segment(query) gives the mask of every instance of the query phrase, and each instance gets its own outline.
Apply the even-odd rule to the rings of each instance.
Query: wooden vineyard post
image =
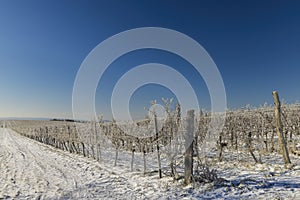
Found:
[[[132,153],[131,166],[131,171],[133,172],[134,156],[135,149],[135,145],[133,142],[132,151],[131,149]]]
[[[283,157],[285,164],[291,164],[290,157],[289,159],[289,154],[286,145],[286,143],[282,129],[281,114],[281,107],[278,93],[277,91],[273,91],[272,96],[273,94],[274,103],[275,115],[276,125],[276,129],[278,136],[279,140],[279,144],[283,155]]]
[[[145,145],[143,148],[143,154],[144,168],[144,176],[146,173],[146,156]]]
[[[95,140],[96,150],[96,160],[99,161],[99,142],[98,138],[97,123],[97,117],[95,120],[94,126],[95,134],[95,138],[96,142]]]
[[[159,133],[158,129],[157,120],[157,116],[154,110],[154,121],[155,125],[156,141],[157,152],[158,166],[158,170],[159,178],[162,178],[161,164],[160,157],[160,151],[158,137],[158,133]]]
[[[117,166],[118,154],[118,146],[116,146],[115,159],[114,166]],[[116,145],[117,145],[117,144],[116,143]]]
[[[185,136],[185,148],[186,150],[184,159],[184,163],[185,167],[184,172],[185,184],[190,184],[192,180],[193,170],[193,149],[194,131],[194,110],[188,110],[187,113],[187,124]]]

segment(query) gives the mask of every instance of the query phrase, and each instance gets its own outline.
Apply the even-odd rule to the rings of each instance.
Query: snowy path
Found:
[[[142,165],[136,165],[134,172],[131,172],[129,166],[131,153],[120,153],[120,158],[118,162],[118,166],[113,167],[113,157],[114,151],[110,149],[103,150],[103,160],[99,162],[79,155],[71,154],[37,142],[24,137],[9,129],[0,129],[0,199],[119,199],[233,199],[300,199],[300,162],[298,157],[292,156],[292,160],[295,166],[292,170],[285,169],[284,165],[276,163],[282,162],[282,158],[277,155],[269,155],[264,157],[264,161],[269,164],[240,163],[235,161],[216,163],[214,166],[218,171],[221,176],[231,181],[223,186],[215,186],[212,184],[207,184],[198,188],[183,187],[180,183],[173,183],[171,178],[165,175],[162,179],[157,179],[157,173],[150,173],[145,176],[142,175]],[[152,166],[156,163],[155,159],[151,159],[149,154],[147,170],[154,172]],[[136,154],[136,158],[140,155]]]
[[[44,145],[19,135],[11,130],[7,129],[0,129],[0,199],[55,199],[108,199],[126,199],[139,198],[132,194],[131,185],[125,179],[116,174],[112,174],[108,171],[101,168],[99,164],[83,157],[66,153]]]

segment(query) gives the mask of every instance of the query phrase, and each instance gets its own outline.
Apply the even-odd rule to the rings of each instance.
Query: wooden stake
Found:
[[[286,143],[282,129],[281,114],[281,106],[278,93],[277,91],[273,91],[272,96],[273,94],[274,104],[275,114],[276,126],[276,130],[278,135],[280,147],[282,152],[283,157],[285,164],[291,164],[290,157],[289,159],[289,154],[286,145]]]
[[[160,157],[160,151],[158,137],[158,133],[159,133],[158,129],[157,120],[157,116],[155,112],[154,113],[155,130],[156,134],[157,145],[156,143],[157,151],[158,166],[158,170],[159,178],[162,178],[161,164]]]
[[[185,167],[184,173],[185,175],[185,184],[190,184],[192,180],[193,170],[193,149],[194,131],[194,110],[190,110],[188,111],[187,112],[187,125],[185,137],[185,147],[186,149],[184,161]]]

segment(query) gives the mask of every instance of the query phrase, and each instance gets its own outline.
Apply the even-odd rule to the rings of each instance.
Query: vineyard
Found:
[[[161,147],[163,157],[171,153],[181,156],[184,150],[184,137],[186,133],[186,117],[181,117],[181,113],[174,111],[169,114],[168,118],[158,122],[161,126],[156,136],[153,119],[147,119],[135,123],[140,127],[143,126],[139,133],[132,129],[128,123],[122,123],[97,121],[85,122],[49,121],[10,121],[9,126],[19,133],[25,136],[38,141],[72,153],[76,153],[99,160],[101,159],[101,150],[109,146],[115,148],[116,154],[120,151],[144,154],[144,156],[153,153],[157,150],[157,146]],[[263,162],[263,155],[270,153],[280,153],[274,115],[274,108],[269,106],[258,108],[248,108],[231,111],[227,111],[224,126],[219,135],[208,135],[208,131],[211,119],[211,114],[207,112],[196,113],[194,118],[193,137],[195,151],[205,160],[211,148],[219,151],[218,155],[214,159],[222,160],[222,155],[223,151],[249,152],[249,159],[253,159],[253,163]],[[300,133],[300,104],[282,105],[282,115],[283,131],[287,144],[290,153],[299,155]],[[210,143],[207,147],[205,143]],[[117,157],[114,162],[117,163]]]
[[[273,179],[255,180],[251,173],[246,177],[233,180],[229,177],[238,170],[248,170],[256,171],[255,166],[259,169],[259,173],[267,173],[267,177],[272,177],[276,174],[294,174],[299,182],[299,174],[298,170],[300,151],[300,104],[286,104],[281,106],[280,117],[282,125],[281,131],[286,145],[288,160],[282,154],[281,142],[278,132],[274,107],[266,105],[258,108],[247,107],[242,109],[234,110],[227,110],[226,115],[216,114],[216,119],[220,121],[224,120],[224,125],[219,132],[211,130],[216,130],[212,123],[213,113],[202,111],[195,113],[189,110],[184,118],[179,105],[173,110],[167,109],[167,118],[158,118],[155,114],[144,120],[133,122],[104,122],[101,118],[97,120],[77,122],[58,120],[40,121],[14,120],[6,121],[5,125],[21,135],[64,151],[93,159],[100,163],[106,163],[108,166],[126,168],[132,173],[137,172],[140,176],[149,177],[158,175],[157,179],[167,177],[173,179],[173,184],[182,186],[192,184],[193,188],[210,184],[209,188],[239,188],[241,196],[254,183],[263,184],[263,188],[271,189],[276,183]],[[246,186],[241,189],[242,184]]]

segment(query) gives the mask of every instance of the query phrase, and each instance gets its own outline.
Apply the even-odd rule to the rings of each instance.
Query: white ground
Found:
[[[11,130],[5,129],[0,129],[0,198],[27,199],[76,199],[80,198],[84,199],[91,198],[97,199],[112,198],[129,198],[134,197],[130,183],[120,176],[111,174],[110,172],[101,168],[99,164],[93,161],[46,146],[21,136]]]
[[[196,189],[189,187],[184,187],[179,183],[173,183],[171,178],[164,175],[163,179],[159,180],[156,173],[150,173],[144,177],[141,171],[143,165],[135,164],[134,172],[130,172],[130,154],[120,153],[120,160],[117,167],[113,167],[113,161],[105,160],[98,162],[91,159],[61,151],[21,136],[9,129],[0,129],[0,199],[156,199],[160,198],[165,199],[257,199],[300,199],[300,177],[299,158],[292,156],[292,162],[298,164],[291,170],[285,169],[283,164],[277,162],[281,159],[274,156],[263,157],[263,161],[270,164],[256,165],[245,162],[227,162],[229,158],[225,156],[225,162],[217,163],[215,165],[219,175],[229,181],[220,186],[211,184],[207,184]],[[147,167],[151,170],[155,168],[155,162],[153,161],[148,163]],[[110,151],[103,151],[103,157],[111,153]]]

